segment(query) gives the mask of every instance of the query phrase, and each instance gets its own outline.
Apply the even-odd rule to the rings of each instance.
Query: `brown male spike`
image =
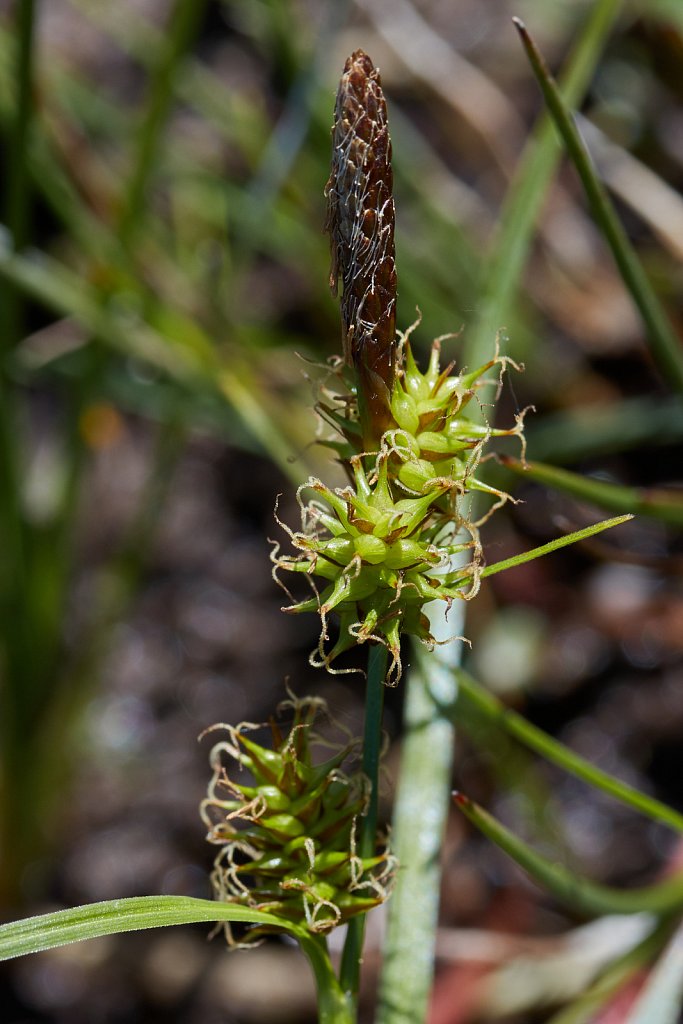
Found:
[[[393,421],[389,407],[395,372],[396,273],[395,267],[393,178],[386,106],[379,74],[367,54],[358,49],[347,59],[337,92],[333,130],[333,153],[331,174],[325,190],[328,201],[326,229],[330,233],[332,260],[329,284],[336,295],[340,277],[342,285],[341,307],[345,362],[354,367],[357,376],[359,412],[365,447],[374,448]]]

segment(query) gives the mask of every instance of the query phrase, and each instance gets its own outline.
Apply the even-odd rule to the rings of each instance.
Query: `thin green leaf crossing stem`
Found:
[[[643,912],[658,914],[668,914],[683,908],[683,873],[654,885],[630,890],[617,890],[580,877],[560,864],[552,862],[539,854],[482,808],[463,795],[455,793],[454,798],[457,806],[480,831],[518,863],[526,872],[560,901],[570,906],[574,912],[591,916],[606,914],[629,914]]]
[[[542,56],[520,19],[513,18],[515,24],[553,120],[579,176],[596,220],[610,247],[622,277],[640,313],[647,330],[653,354],[664,376],[679,390],[683,390],[683,348],[647,277],[639,260],[619,220],[606,190],[593,168],[589,154],[563,97],[548,69]]]
[[[565,469],[537,462],[523,463],[516,459],[504,456],[500,458],[505,467],[521,477],[525,477],[590,502],[608,510],[618,512],[626,511],[647,516],[677,526],[683,526],[683,496],[680,491],[657,488],[639,488],[621,485],[581,475]]]
[[[550,118],[546,115],[540,119],[524,151],[504,203],[498,234],[490,259],[484,262],[486,277],[477,304],[481,311],[473,328],[465,334],[465,365],[478,366],[484,362],[490,350],[491,340],[506,323],[511,305],[526,262],[536,220],[561,152]],[[592,76],[603,46],[622,5],[622,0],[599,0],[592,5],[586,23],[561,79],[562,93],[568,104],[578,105]]]
[[[298,941],[312,966],[318,991],[319,1021],[323,1024],[353,1024],[354,1018],[333,972],[324,939],[273,915],[255,909],[209,900],[169,895],[125,898],[86,905],[13,922],[0,926],[0,961],[100,936],[166,926],[202,922],[213,923],[223,921],[273,925],[291,933]]]
[[[363,770],[370,783],[367,810],[362,820],[357,854],[362,858],[372,857],[375,851],[377,831],[379,765],[382,739],[382,723],[384,691],[387,670],[388,650],[384,645],[376,644],[370,648],[368,659],[363,748]],[[340,971],[340,982],[343,990],[355,1001],[358,991],[365,921],[365,916],[360,916],[349,921]]]
[[[622,524],[633,518],[629,513],[593,525],[560,537],[540,546],[485,567],[480,574],[482,578],[488,577],[546,555],[564,547],[588,538],[606,530]]]
[[[464,707],[480,718],[485,718],[488,723],[502,728],[527,747],[571,774],[647,816],[683,833],[683,816],[672,808],[624,783],[598,768],[533,725],[517,712],[504,706],[501,701],[479,684],[464,669],[457,669],[458,695],[453,717],[458,717]]]
[[[105,935],[169,925],[204,922],[231,921],[276,925],[281,922],[272,915],[251,909],[196,898],[169,896],[145,896],[100,902],[16,921],[0,926],[0,960],[7,959]]]

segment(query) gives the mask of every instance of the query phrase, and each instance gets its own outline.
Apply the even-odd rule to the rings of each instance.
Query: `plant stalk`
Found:
[[[454,669],[459,661],[462,645],[456,641],[429,653],[419,650],[409,678],[404,715],[405,731],[392,834],[392,849],[400,861],[396,884],[390,901],[377,1024],[417,1024],[425,1020],[433,975],[434,951],[441,869],[439,857],[448,810],[454,739],[454,729],[451,718],[457,694]],[[443,603],[435,603],[427,608],[432,632],[438,640],[445,640],[459,634],[464,618],[464,602],[456,602],[445,617]]]
[[[358,845],[358,853],[361,858],[371,857],[375,852],[377,828],[379,764],[381,749],[383,703],[388,656],[387,648],[378,643],[370,648],[368,660],[363,749],[363,771],[369,781],[368,806],[362,820]],[[365,914],[350,920],[343,952],[340,973],[340,982],[343,990],[355,1004],[358,992],[365,922]]]

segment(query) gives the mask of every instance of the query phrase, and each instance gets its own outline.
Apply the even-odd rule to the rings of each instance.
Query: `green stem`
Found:
[[[392,848],[400,864],[390,903],[377,1024],[418,1024],[425,1020],[433,976],[435,936],[441,873],[440,854],[448,810],[454,739],[454,730],[451,719],[457,693],[454,669],[460,657],[462,644],[455,642],[428,653],[420,648],[409,677],[404,714],[405,733],[402,746],[401,765],[393,819]],[[463,625],[464,605],[463,601],[454,603],[446,620],[441,602],[429,605],[431,633],[443,641],[459,633]]]
[[[547,67],[541,54],[521,21],[515,18],[514,22],[518,30],[531,65],[540,86],[549,111],[582,183],[596,220],[609,245],[621,275],[640,313],[647,330],[652,352],[664,376],[679,390],[683,390],[683,349],[674,329],[665,313],[619,220],[606,190],[593,168],[590,157],[566,103]]]
[[[307,957],[315,976],[317,993],[319,1024],[355,1024],[355,1013],[352,1000],[344,992],[334,973],[329,957],[324,938],[310,935],[302,930],[297,936],[300,946]]]
[[[363,771],[369,781],[368,807],[361,823],[358,851],[360,858],[372,857],[375,853],[377,828],[379,763],[381,750],[383,700],[387,668],[388,654],[386,647],[378,643],[369,650],[365,711],[363,751]],[[352,1001],[356,1001],[359,985],[365,919],[363,915],[350,919],[343,952],[340,973],[340,984]]]
[[[561,768],[636,810],[679,831],[683,831],[683,815],[657,800],[624,783],[596,767],[527,721],[524,717],[513,710],[505,707],[495,696],[487,691],[466,672],[461,669],[457,671],[458,693],[454,716],[461,716],[465,711],[485,719],[487,723],[499,726],[527,747]]]

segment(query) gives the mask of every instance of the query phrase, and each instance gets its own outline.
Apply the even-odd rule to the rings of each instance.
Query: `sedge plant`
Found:
[[[317,410],[326,429],[320,438],[344,469],[347,484],[335,487],[314,475],[299,483],[300,525],[282,524],[287,541],[273,546],[274,579],[288,592],[287,614],[315,613],[320,619],[320,638],[310,660],[326,672],[345,672],[344,653],[359,645],[368,650],[364,738],[347,737],[320,755],[328,742],[318,730],[325,702],[291,696],[281,709],[287,721],[271,719],[269,743],[259,743],[249,735],[255,723],[227,724],[211,755],[213,775],[201,810],[210,842],[219,847],[213,874],[216,901],[153,896],[93,905],[9,924],[0,929],[0,953],[9,957],[97,935],[192,921],[224,923],[230,943],[247,946],[267,935],[287,933],[299,942],[315,973],[322,1024],[349,1024],[356,1019],[365,914],[390,896],[396,877],[415,884],[414,865],[403,856],[400,829],[396,846],[377,829],[377,797],[384,686],[405,684],[402,650],[408,637],[421,643],[426,653],[410,682],[436,698],[432,679],[445,673],[460,685],[455,708],[443,706],[440,713],[499,722],[525,744],[649,815],[681,829],[680,815],[601,773],[516,718],[506,716],[488,693],[441,657],[444,650],[458,650],[463,610],[487,577],[624,522],[628,515],[606,520],[499,563],[487,564],[479,528],[512,497],[487,474],[498,437],[516,436],[522,443],[518,472],[529,472],[524,446],[524,415],[502,429],[492,426],[492,409],[503,372],[519,369],[499,349],[494,330],[487,350],[465,366],[450,337],[437,338],[422,370],[410,344],[418,325],[398,331],[391,150],[386,105],[377,68],[361,49],[347,60],[338,91],[334,122],[332,172],[326,188],[332,256],[331,286],[341,292],[343,352],[326,369]],[[561,899],[573,899],[580,883],[583,909],[587,914],[647,910],[663,920],[683,906],[680,879],[624,894],[579,882],[532,851],[461,794],[456,802],[471,821]],[[424,964],[406,964],[397,945],[387,955],[388,969],[403,971],[405,987],[398,999],[388,999],[386,983],[380,1015],[385,1023],[424,1020],[424,982],[431,970],[431,949],[425,948]],[[678,366],[658,310],[654,316],[646,284],[648,325],[659,336],[664,366]],[[338,972],[328,953],[327,934],[342,923],[349,927]],[[417,941],[401,902],[391,928],[404,934],[403,950]],[[608,4],[602,2],[587,37],[593,46],[609,24]],[[131,208],[140,209],[143,184],[131,188]],[[126,239],[132,245],[135,217],[127,215]],[[150,116],[163,117],[163,91]],[[419,778],[403,765],[408,789]],[[629,263],[634,289],[643,283]],[[419,836],[419,813],[412,823]]]

